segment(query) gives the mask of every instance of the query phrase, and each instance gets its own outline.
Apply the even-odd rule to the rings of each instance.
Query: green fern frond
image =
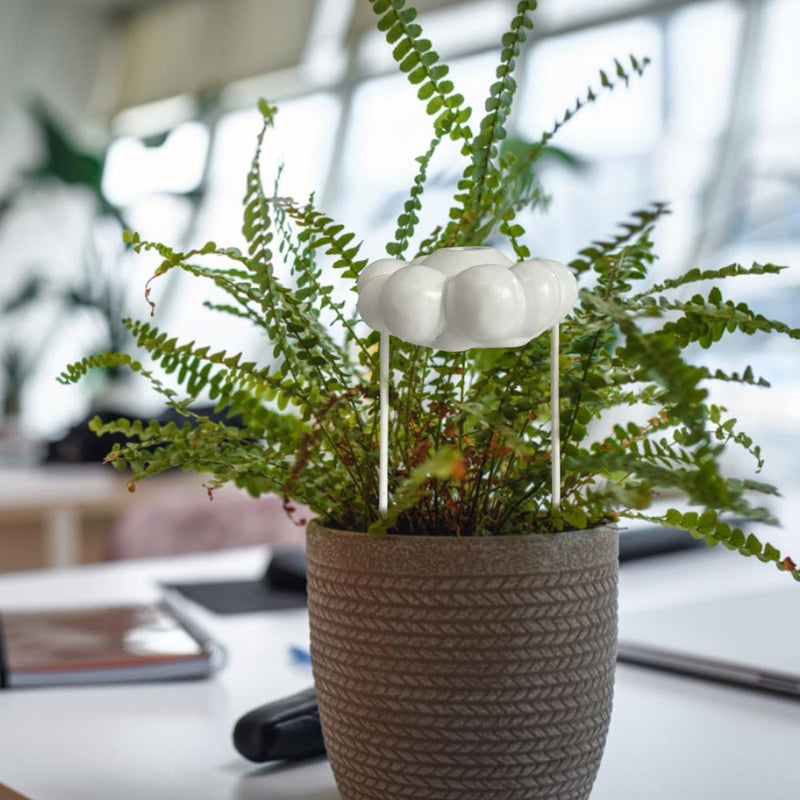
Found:
[[[606,70],[600,70],[599,74],[600,84],[600,90],[589,85],[583,98],[577,98],[575,104],[567,109],[561,117],[557,119],[552,128],[545,132],[540,139],[539,146],[544,147],[553,138],[563,126],[569,122],[580,111],[598,100],[598,91],[607,91],[611,92],[618,86],[620,81],[628,86],[633,73],[639,77],[643,76],[646,69],[650,63],[650,59],[646,57],[639,59],[631,53],[628,58],[630,67],[624,67],[618,59],[614,60],[616,77],[620,80],[616,81],[610,79]],[[541,154],[532,154],[533,157],[537,157]]]
[[[254,153],[246,180],[246,187],[243,203],[244,210],[242,232],[249,246],[248,251],[251,257],[256,260],[256,264],[266,268],[272,262],[272,253],[269,246],[273,238],[270,228],[270,221],[268,205],[261,178],[261,155],[267,130],[274,126],[275,108],[262,99],[259,103],[259,109],[262,115],[262,125],[258,134]]]
[[[675,335],[682,348],[695,341],[704,348],[708,348],[726,333],[738,331],[747,335],[752,335],[759,332],[783,334],[794,340],[800,339],[800,329],[794,328],[778,320],[771,320],[755,312],[744,302],[736,303],[724,300],[718,287],[714,287],[705,298],[699,294],[694,295],[689,301],[668,300],[662,296],[655,302],[659,311],[678,311],[682,313],[678,320],[666,322],[662,330]]]
[[[470,182],[469,210],[480,209],[486,188],[486,180],[492,162],[498,155],[498,145],[506,136],[505,125],[509,117],[517,85],[513,75],[522,46],[527,39],[527,31],[534,27],[530,15],[537,7],[537,0],[520,0],[509,31],[503,35],[502,42],[501,60],[496,70],[497,81],[491,85],[489,97],[486,102],[486,114],[480,123],[479,130],[471,144],[472,162],[464,172],[464,178]]]
[[[707,396],[707,391],[700,386],[703,371],[685,362],[676,338],[667,332],[660,331],[644,333],[632,321],[620,315],[617,319],[625,343],[617,351],[619,357],[637,366],[637,375],[643,380],[654,381],[664,388],[662,397],[665,405],[669,406],[671,415],[685,424],[695,439],[701,437],[704,423],[704,411],[703,402]]]
[[[370,0],[373,10],[378,17],[377,29],[385,33],[387,42],[393,47],[393,57],[412,85],[417,87],[417,95],[426,105],[426,113],[434,118],[433,124],[437,139],[448,135],[454,139],[469,139],[472,133],[466,125],[472,110],[464,105],[464,96],[456,92],[453,82],[449,77],[449,67],[442,62],[428,39],[423,38],[422,29],[416,21],[417,13],[415,8],[406,6],[405,0]]]
[[[724,511],[771,523],[768,511],[750,504],[750,493],[775,494],[770,483],[726,478],[718,462],[726,447],[742,447],[762,466],[763,452],[723,409],[708,403],[708,380],[765,386],[749,366],[726,372],[689,363],[683,349],[696,342],[707,347],[728,332],[778,333],[797,340],[800,331],[724,299],[719,289],[685,300],[668,293],[698,282],[781,272],[774,264],[731,265],[715,270],[696,270],[655,284],[647,278],[655,260],[652,229],[669,210],[660,202],[633,214],[617,233],[582,250],[570,267],[587,278],[576,305],[560,326],[561,405],[550,420],[550,342],[547,333],[518,348],[445,353],[396,341],[392,345],[391,505],[387,517],[377,520],[378,416],[378,333],[364,334],[326,268],[354,286],[367,262],[357,236],[314,206],[281,196],[279,168],[272,190],[265,191],[260,166],[266,135],[275,122],[275,108],[261,101],[262,124],[247,177],[243,225],[245,252],[211,243],[183,252],[127,232],[124,237],[135,252],[151,252],[160,258],[153,279],[177,268],[217,286],[226,296],[203,305],[255,325],[274,349],[266,364],[246,361],[242,355],[177,340],[148,323],[127,322],[148,366],[124,354],[106,353],[68,365],[59,379],[70,384],[95,367],[126,367],[145,377],[186,422],[162,425],[125,419],[92,423],[96,433],[121,433],[128,444],[114,446],[108,461],[138,479],[174,468],[205,472],[211,488],[230,480],[253,494],[276,490],[308,504],[339,528],[380,533],[484,536],[583,528],[642,513],[659,489],[674,489],[706,511],[652,516],[705,539],[778,564],[798,578],[797,566],[768,545],[727,526],[715,513]],[[370,0],[398,64],[424,103],[434,132],[399,214],[389,256],[406,258],[418,236],[423,192],[441,143],[453,139],[465,160],[449,216],[416,246],[421,255],[439,247],[484,244],[499,234],[522,260],[530,257],[522,213],[547,202],[533,167],[563,126],[602,95],[644,73],[648,59],[618,60],[533,143],[511,143],[506,135],[517,87],[513,73],[532,25],[533,0],[519,1],[509,30],[501,39],[499,65],[475,137],[469,127],[470,111],[405,0]],[[562,509],[552,513],[550,435],[560,433],[564,464]],[[597,442],[597,430],[625,407],[631,417],[648,413],[650,420],[619,425]],[[216,405],[211,419],[198,411],[194,402],[209,397]],[[278,279],[286,266],[291,281]]]
[[[266,328],[274,344],[273,355],[283,364],[283,368],[301,384],[308,382],[319,384],[322,391],[340,391],[343,387],[342,377],[346,371],[346,360],[342,351],[322,327],[310,308],[277,280],[272,263],[273,254],[270,246],[274,238],[270,210],[276,199],[267,197],[263,187],[260,165],[261,153],[266,132],[274,123],[275,109],[263,100],[259,106],[264,119],[258,136],[255,154],[248,173],[244,205],[243,233],[247,241],[250,258],[246,263],[254,274],[254,280],[260,292],[261,307],[265,317]],[[320,369],[329,351],[333,354],[339,374],[335,380],[329,380]],[[303,347],[300,355],[292,345],[292,339]]]
[[[311,236],[304,236],[303,247],[295,239],[287,221],[287,212],[283,205],[277,204],[276,224],[281,237],[281,246],[285,255],[291,259],[290,269],[296,280],[295,296],[302,302],[316,302],[320,308],[330,312],[345,334],[345,342],[354,344],[358,350],[361,364],[371,364],[374,360],[363,339],[359,336],[355,326],[355,320],[347,318],[343,312],[345,301],[335,301],[334,285],[322,283],[322,268],[317,265],[314,255],[315,249]],[[305,208],[308,214],[313,214],[313,207],[310,201]],[[341,247],[336,253],[341,253]]]
[[[702,368],[703,372],[703,379],[716,380],[737,383],[765,388],[769,388],[771,385],[765,378],[755,376],[751,366],[747,366],[742,373],[734,372],[729,373],[717,368],[713,372],[707,368]]]
[[[503,36],[501,42],[501,59],[495,74],[497,79],[492,85],[485,106],[486,113],[476,134],[464,149],[470,162],[465,168],[454,199],[456,203],[449,212],[451,221],[444,230],[437,245],[442,246],[472,245],[482,243],[502,216],[492,212],[504,190],[498,167],[499,145],[506,137],[506,126],[518,84],[513,76],[517,58],[533,24],[530,14],[537,6],[536,0],[520,0],[508,31]],[[484,217],[487,210],[491,219],[488,226]]]
[[[68,365],[57,378],[58,382],[64,385],[75,384],[93,369],[109,369],[123,366],[132,368],[136,371],[142,368],[140,362],[134,360],[129,354],[113,352],[107,352],[89,356]]]
[[[160,363],[166,374],[178,373],[177,380],[180,385],[187,384],[187,391],[194,397],[207,390],[218,393],[218,381],[223,380],[245,385],[249,390],[263,393],[280,387],[279,379],[272,375],[269,367],[258,368],[255,362],[244,362],[240,354],[231,355],[223,350],[212,352],[208,346],[197,347],[194,342],[182,343],[148,323],[127,318],[122,321],[135,339],[137,346],[147,350],[153,360]],[[212,378],[211,369],[216,365],[221,368]]]
[[[96,434],[120,433],[133,439],[124,445],[115,445],[106,460],[119,470],[131,470],[133,483],[174,468],[212,474],[216,485],[227,482],[243,485],[256,476],[262,480],[262,491],[279,491],[286,474],[285,457],[280,452],[276,453],[264,440],[258,440],[234,427],[214,423],[207,419],[200,419],[194,424],[164,428],[158,432],[145,429],[142,437],[137,431],[137,421],[121,419],[103,425],[98,418],[89,425]]]
[[[770,263],[762,264],[755,262],[749,267],[745,267],[738,263],[732,263],[721,268],[702,270],[698,268],[693,268],[675,278],[668,279],[660,283],[655,284],[644,292],[634,295],[631,299],[635,301],[651,295],[658,294],[692,283],[713,280],[721,280],[733,277],[753,275],[779,274],[788,267]]]
[[[145,368],[140,361],[135,359],[127,353],[109,352],[89,356],[71,364],[65,369],[57,379],[60,383],[65,384],[75,383],[94,369],[105,369],[116,368],[124,366],[148,380],[152,388],[164,398],[168,406],[173,408],[181,413],[185,413],[185,403],[181,402],[177,392],[164,384],[153,372]]]
[[[505,137],[505,123],[516,84],[510,84],[511,96],[508,107],[494,99],[487,103],[487,114],[473,143],[472,155],[485,165],[485,170],[479,169],[476,176],[473,163],[466,168],[454,199],[457,204],[450,211],[451,221],[438,236],[429,236],[422,251],[429,252],[434,246],[454,246],[462,244],[478,244],[486,240],[496,225],[507,219],[507,215],[517,209],[520,203],[518,198],[505,199],[505,188],[519,184],[521,176],[528,172],[545,151],[548,144],[561,128],[585,107],[597,101],[599,93],[590,86],[584,98],[579,98],[549,130],[543,133],[539,141],[530,147],[522,157],[510,153],[500,158],[495,170],[491,169],[491,159],[497,155],[496,142]],[[520,48],[511,46],[514,36],[524,42],[526,24],[521,20],[536,6],[532,1],[524,9],[525,3],[520,3],[512,28],[504,37],[503,56],[516,58]],[[632,73],[642,76],[650,60],[629,55],[630,66],[627,70],[615,59],[616,74],[628,85]],[[492,143],[492,136],[479,143],[480,134],[492,130],[497,114],[505,116],[498,129],[501,138]],[[526,259],[525,248],[518,247],[519,234],[504,233],[511,241],[518,256]],[[612,91],[617,84],[608,78],[606,71],[600,71],[601,90]],[[483,172],[481,192],[476,193],[474,188]],[[503,93],[499,80],[491,89]],[[503,68],[502,63],[498,70],[498,77]],[[479,150],[484,156],[475,155]]]
[[[510,209],[504,213],[504,217],[498,228],[498,232],[508,240],[519,262],[530,258],[531,252],[528,246],[522,242],[522,238],[525,234],[525,230],[523,226],[516,221],[516,211]]]
[[[762,454],[760,446],[754,443],[753,438],[743,432],[736,429],[737,419],[733,418],[723,419],[723,413],[727,412],[726,408],[711,404],[709,408],[709,421],[714,427],[713,435],[717,440],[726,444],[731,442],[740,446],[756,460],[757,465],[756,472],[760,472],[765,463]]]
[[[682,512],[676,509],[670,509],[664,516],[657,516],[639,513],[623,513],[626,517],[664,524],[687,532],[696,539],[700,539],[712,546],[721,544],[728,549],[737,551],[744,556],[754,556],[764,563],[773,563],[779,570],[789,572],[796,580],[800,581],[800,571],[791,559],[783,556],[779,550],[769,543],[764,543],[752,533],[746,534],[739,528],[732,527],[727,523],[720,519],[716,511],[709,509],[700,514],[696,512]]]
[[[555,122],[551,128],[544,132],[536,143],[527,148],[525,153],[514,159],[501,162],[501,179],[503,183],[513,182],[519,180],[520,175],[528,171],[545,152],[549,143],[567,123],[568,123],[581,111],[599,100],[599,91],[612,91],[618,84],[610,80],[606,72],[600,71],[600,90],[589,86],[583,98],[576,99],[575,104],[567,109]],[[641,77],[650,63],[650,58],[639,58],[629,54],[630,71],[624,69],[619,61],[615,59],[616,73],[628,86],[632,73]]]
[[[302,232],[299,237],[302,243],[310,249],[324,249],[325,253],[334,257],[333,268],[342,270],[342,277],[356,281],[369,260],[359,257],[361,243],[353,244],[355,234],[345,231],[344,226],[310,206],[300,206],[292,198],[280,197],[273,199],[274,205],[292,219]]]
[[[606,240],[593,242],[590,246],[579,251],[579,257],[573,260],[568,264],[576,273],[580,274],[602,266],[608,259],[615,259],[623,247],[637,240],[641,241],[642,235],[650,231],[655,224],[664,216],[670,213],[669,206],[665,203],[657,202],[652,204],[650,208],[642,209],[633,212],[629,221],[620,224],[621,232]]]
[[[427,170],[437,148],[441,142],[441,137],[435,137],[431,142],[427,151],[421,156],[417,158],[419,169],[413,180],[409,198],[404,203],[403,212],[398,216],[394,242],[387,243],[386,250],[389,255],[398,258],[402,258],[409,245],[411,239],[419,222],[419,213],[422,207],[421,198],[427,178]]]
[[[253,262],[236,250],[218,248],[212,242],[199,249],[185,253],[175,253],[156,270],[153,277],[159,277],[169,270],[178,269],[211,281],[235,300],[246,317],[267,331],[273,342],[273,354],[279,361],[275,369],[291,372],[301,386],[318,385],[321,391],[339,392],[351,379],[353,374],[340,345],[333,339],[306,302],[295,292],[281,285],[276,278],[271,264],[262,267],[260,279],[245,270],[208,267],[195,264],[182,260],[194,253],[223,256],[249,267]],[[338,366],[336,380],[330,382],[319,370],[327,355]]]

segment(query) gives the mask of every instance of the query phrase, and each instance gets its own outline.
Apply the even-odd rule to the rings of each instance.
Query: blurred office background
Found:
[[[363,238],[365,256],[379,258],[430,134],[423,107],[396,68],[366,0],[0,0],[0,388],[6,444],[0,448],[7,465],[35,461],[44,451],[38,442],[57,439],[96,407],[150,415],[161,409],[143,384],[106,374],[75,388],[59,386],[54,378],[66,362],[125,340],[117,320],[123,315],[148,316],[142,288],[154,262],[127,253],[121,242],[122,225],[181,247],[207,240],[240,246],[240,200],[259,122],[255,104],[261,95],[279,103],[276,131],[269,135],[263,166],[266,181],[282,162],[281,193],[304,199],[315,190],[316,202]],[[572,158],[545,160],[538,174],[552,202],[527,220],[533,253],[566,261],[593,239],[605,237],[632,211],[657,200],[670,200],[674,213],[658,228],[659,275],[741,260],[800,265],[800,50],[796,42],[800,13],[798,0],[543,0],[519,74],[520,89],[510,134],[533,141],[607,69],[630,53],[652,59],[644,77],[604,94],[553,141]],[[784,482],[793,478],[799,380],[793,343],[756,337],[738,340],[719,355],[719,366],[740,370],[749,363],[776,388],[737,390],[735,401],[745,428],[766,438],[769,477]],[[515,5],[507,0],[420,0],[420,22],[479,118],[498,55],[498,43]],[[254,359],[268,354],[268,344],[249,330],[201,308],[209,288],[176,276],[153,288],[159,303],[156,323],[180,337],[246,350]],[[799,325],[800,271],[795,267],[778,279],[745,279],[727,290],[764,313]],[[425,232],[443,217],[460,170],[458,153],[452,147],[433,163],[420,230]],[[720,401],[732,401],[731,392],[717,386]]]

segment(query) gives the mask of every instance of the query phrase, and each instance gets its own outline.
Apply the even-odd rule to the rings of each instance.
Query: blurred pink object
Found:
[[[239,490],[228,488],[215,491],[211,501],[202,490],[193,489],[164,492],[142,500],[120,518],[109,535],[106,556],[110,560],[161,556],[264,544],[275,545],[305,545],[305,524],[299,525],[294,522],[309,520],[312,515],[308,508],[298,504],[290,519],[283,507],[282,499],[275,495],[266,495],[256,499]]]

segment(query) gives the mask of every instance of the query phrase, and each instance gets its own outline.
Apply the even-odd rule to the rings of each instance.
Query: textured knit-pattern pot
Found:
[[[308,579],[312,659],[324,737],[337,784],[344,800],[586,800],[600,763],[611,711],[616,650],[617,538],[609,529],[551,535],[458,540],[439,537],[370,537],[364,534],[328,530],[312,522],[308,530]]]

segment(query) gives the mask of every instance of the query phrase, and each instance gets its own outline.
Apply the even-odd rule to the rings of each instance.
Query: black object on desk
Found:
[[[305,551],[297,549],[279,549],[273,554],[261,582],[269,588],[280,590],[307,593],[307,563]]]
[[[233,739],[237,751],[249,760],[260,763],[277,760],[300,759],[324,754],[325,750],[319,718],[315,690],[311,688],[295,695],[258,707],[241,717],[234,728]]]
[[[306,590],[306,556],[303,550],[295,548],[282,548],[276,550],[268,564],[265,572],[260,579],[248,581],[226,581],[165,584],[167,588],[174,590],[201,606],[221,615],[273,610],[303,608],[307,605]]]

